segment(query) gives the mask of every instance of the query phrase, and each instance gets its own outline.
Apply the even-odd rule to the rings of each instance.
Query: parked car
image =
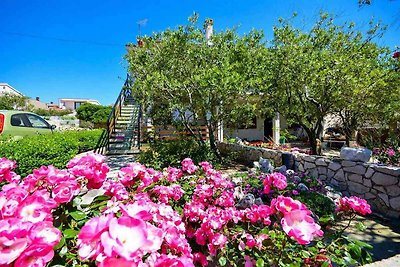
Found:
[[[5,110],[0,110],[0,136],[11,136],[14,138],[21,138],[25,136],[40,134],[45,134],[52,133],[56,127],[53,125],[51,125],[45,120],[36,114],[28,112],[23,111]]]

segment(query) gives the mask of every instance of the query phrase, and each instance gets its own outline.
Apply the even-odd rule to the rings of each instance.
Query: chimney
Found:
[[[205,22],[204,26],[205,28],[205,37],[207,41],[207,44],[211,46],[212,44],[211,37],[212,39],[213,33],[213,26],[214,22],[213,19],[206,19]]]
[[[37,100],[35,101],[40,101],[40,98],[38,97],[34,98]]]

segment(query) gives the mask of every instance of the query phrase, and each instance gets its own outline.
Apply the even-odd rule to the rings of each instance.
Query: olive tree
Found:
[[[234,28],[214,33],[210,39],[206,40],[204,34],[204,28],[197,24],[198,17],[195,15],[189,18],[189,23],[174,29],[170,29],[142,38],[138,46],[131,45],[126,58],[129,65],[129,71],[135,79],[133,92],[151,112],[150,113],[153,118],[170,123],[180,124],[196,138],[200,144],[204,142],[196,126],[203,124],[207,125],[209,136],[209,144],[215,153],[219,155],[216,145],[216,131],[222,122],[239,116],[234,115],[244,109],[254,109],[254,104],[247,101],[247,95],[252,86],[252,81],[257,78],[254,69],[259,68],[263,60],[262,55],[265,46],[262,40],[263,36],[261,32],[255,31],[239,36]]]

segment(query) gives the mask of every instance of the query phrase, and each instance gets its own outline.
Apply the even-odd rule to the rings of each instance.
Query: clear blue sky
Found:
[[[159,1],[147,0],[143,1],[125,0],[81,0],[77,1],[65,0],[0,0],[0,82],[8,83],[23,93],[31,97],[39,96],[43,101],[49,102],[68,97],[89,98],[97,99],[103,104],[112,104],[117,96],[126,75],[126,65],[123,59],[125,51],[124,43],[134,42],[138,33],[137,21],[148,19],[147,23],[142,29],[142,34],[149,34],[186,23],[187,17],[195,11],[200,14],[200,20],[210,17],[214,19],[216,30],[240,25],[239,32],[246,32],[253,28],[264,30],[268,39],[272,37],[272,27],[279,17],[289,17],[295,10],[305,25],[314,22],[321,10],[339,15],[342,20],[351,20],[360,25],[366,25],[371,17],[379,19],[390,26],[381,43],[387,45],[394,49],[396,45],[400,47],[400,0],[374,0],[374,5],[359,8],[356,0],[277,0],[273,1],[251,0],[242,1],[234,0],[203,0]]]

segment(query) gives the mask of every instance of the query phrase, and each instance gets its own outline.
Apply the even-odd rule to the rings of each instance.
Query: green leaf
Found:
[[[79,221],[86,218],[87,217],[86,213],[85,213],[81,211],[75,211],[68,214],[72,217],[73,217],[74,220]]]
[[[76,237],[79,232],[77,230],[71,229],[65,229],[63,232],[64,238],[67,239],[71,239],[75,237]]]
[[[225,266],[227,262],[226,258],[224,257],[220,257],[218,261],[219,261],[220,266]]]
[[[367,227],[361,222],[357,222],[355,225],[356,229],[360,231],[365,231]]]
[[[262,258],[258,258],[260,259],[257,259],[256,263],[256,267],[263,267],[264,265],[264,260]]]
[[[322,267],[329,267],[329,262],[328,261],[324,261],[321,266]]]

